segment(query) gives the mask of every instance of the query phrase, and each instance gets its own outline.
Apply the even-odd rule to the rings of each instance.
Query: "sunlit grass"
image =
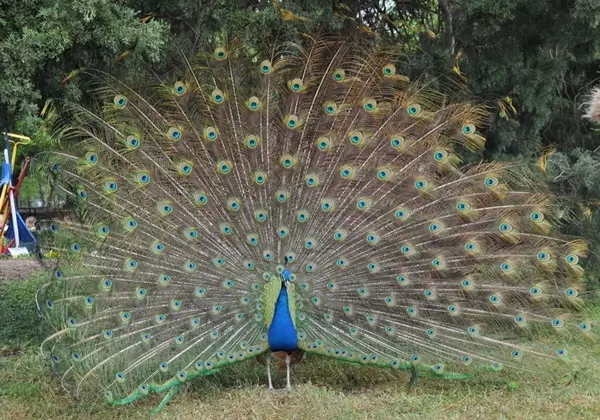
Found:
[[[594,345],[578,348],[579,357],[574,363],[574,373],[558,379],[550,373],[521,373],[508,370],[499,374],[485,374],[469,380],[453,381],[422,378],[412,390],[408,388],[409,377],[406,373],[354,366],[310,356],[295,367],[293,377],[294,389],[292,393],[269,393],[266,388],[266,375],[264,365],[258,360],[252,360],[209,377],[201,378],[184,388],[156,418],[244,419],[248,418],[313,419],[446,418],[532,418],[597,418],[600,414],[600,353]],[[102,404],[91,407],[79,406],[62,390],[59,380],[50,376],[47,366],[40,358],[34,347],[5,348],[0,359],[0,412],[5,419],[42,418],[110,418],[114,419],[147,418],[153,408],[160,403],[162,396],[153,395],[130,406],[112,408]],[[277,386],[284,386],[284,372],[276,372]]]

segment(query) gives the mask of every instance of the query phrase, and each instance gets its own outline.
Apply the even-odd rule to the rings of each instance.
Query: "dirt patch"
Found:
[[[3,357],[16,357],[20,356],[24,354],[24,351],[22,347],[18,346],[10,346],[6,347],[0,348],[0,358]]]
[[[20,280],[24,280],[29,278],[36,272],[44,269],[36,259],[18,259],[0,258],[0,283],[9,281]]]

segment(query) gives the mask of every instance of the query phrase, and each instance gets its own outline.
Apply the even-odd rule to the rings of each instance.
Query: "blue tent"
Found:
[[[16,213],[17,219],[17,223],[20,242],[24,244],[32,242],[37,242],[32,232],[28,228],[26,224],[19,213]],[[7,239],[11,240],[15,238],[14,231],[13,227],[11,222],[5,235]]]

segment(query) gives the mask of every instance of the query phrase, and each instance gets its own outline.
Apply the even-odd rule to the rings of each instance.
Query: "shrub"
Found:
[[[32,344],[39,344],[47,334],[47,328],[44,322],[38,313],[35,297],[36,292],[41,282],[40,278],[33,278],[33,279],[22,281],[16,281],[0,284],[0,326],[0,345],[14,345],[29,342]]]

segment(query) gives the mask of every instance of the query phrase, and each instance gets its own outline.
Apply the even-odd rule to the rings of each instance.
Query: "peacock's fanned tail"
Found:
[[[268,351],[267,326],[271,319],[275,292],[266,284],[285,269],[291,270],[290,305],[301,350],[353,363],[414,370],[439,377],[462,378],[483,370],[500,370],[504,365],[533,370],[532,361],[566,356],[568,348],[560,343],[578,331],[590,335],[591,324],[570,315],[581,305],[583,242],[564,239],[550,227],[558,208],[551,196],[515,165],[494,163],[463,167],[454,149],[480,150],[485,140],[477,132],[487,117],[483,109],[470,103],[450,103],[439,93],[408,81],[395,67],[396,55],[355,38],[335,39],[307,36],[305,46],[284,42],[258,58],[240,43],[225,43],[190,60],[172,78],[138,90],[98,72],[105,84],[99,93],[105,98],[97,110],[69,104],[57,126],[65,150],[39,157],[77,207],[81,220],[49,224],[45,249],[58,251],[60,263],[44,291],[44,314],[57,331],[42,346],[68,390],[81,399],[96,399],[102,396],[114,404],[128,403],[152,392],[166,392],[169,399],[181,383]],[[555,338],[540,341],[535,338],[550,334]]]

